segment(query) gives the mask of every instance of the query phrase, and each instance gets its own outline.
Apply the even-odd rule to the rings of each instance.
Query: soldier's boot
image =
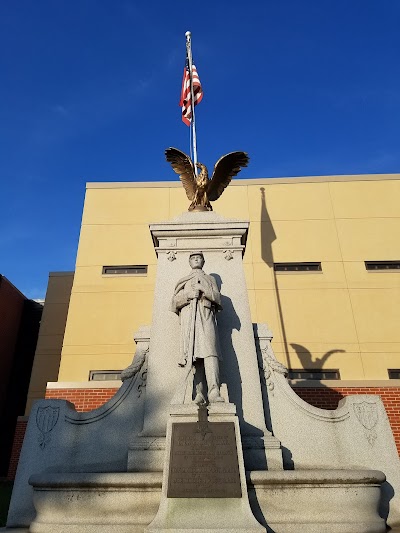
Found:
[[[197,360],[194,364],[194,375],[195,397],[194,402],[198,405],[205,404],[206,402],[205,393],[204,388],[205,390],[205,376],[204,365],[202,360]]]
[[[208,394],[208,398],[210,403],[223,402],[225,401],[221,396],[218,389],[212,389]]]
[[[203,392],[204,386],[203,388],[203,383],[197,383],[196,386],[196,395],[194,401],[197,405],[201,405],[206,403],[206,400],[204,395]]]
[[[224,399],[220,396],[219,371],[219,362],[217,357],[212,356],[204,359],[204,365],[206,378],[208,389],[208,399],[210,403],[224,402]]]

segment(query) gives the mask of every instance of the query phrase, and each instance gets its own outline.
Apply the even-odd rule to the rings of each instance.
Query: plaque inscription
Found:
[[[167,494],[167,498],[238,498],[242,496],[236,444],[235,429],[234,422],[207,422],[202,424],[194,422],[188,423],[172,423],[171,451]]]

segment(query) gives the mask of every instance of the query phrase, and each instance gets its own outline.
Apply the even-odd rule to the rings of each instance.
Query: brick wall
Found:
[[[60,389],[47,389],[45,397],[47,399],[62,399],[67,400],[75,405],[76,410],[82,412],[94,410],[102,405],[112,398],[118,390],[118,388],[90,388],[86,389],[82,388],[76,389],[66,389],[62,388]]]
[[[17,422],[14,437],[11,455],[8,467],[7,480],[14,480],[18,463],[21,450],[26,429],[27,425],[27,417],[20,417]]]
[[[400,456],[400,387],[349,387],[343,388],[339,387],[331,388],[324,387],[312,388],[294,387],[293,388],[298,395],[304,400],[314,406],[324,409],[334,409],[337,407],[339,400],[348,395],[369,394],[380,395],[386,410],[394,436],[398,452]]]

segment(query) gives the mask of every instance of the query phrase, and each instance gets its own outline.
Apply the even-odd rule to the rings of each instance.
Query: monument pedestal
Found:
[[[153,317],[150,339],[143,427],[139,435],[132,435],[128,452],[128,471],[162,471],[164,456],[163,443],[171,403],[179,403],[175,398],[186,378],[187,369],[179,366],[179,340],[181,336],[180,316],[171,311],[171,303],[177,282],[188,274],[190,253],[194,250],[202,250],[205,259],[204,272],[214,277],[221,296],[222,311],[217,315],[218,329],[222,360],[220,366],[221,395],[228,401],[235,404],[240,425],[246,470],[283,469],[282,451],[279,440],[267,429],[261,390],[255,383],[259,383],[260,376],[243,263],[249,225],[247,221],[225,219],[214,212],[190,212],[181,215],[173,220],[149,225],[157,257],[157,274],[154,294]],[[189,382],[187,389],[190,397],[181,401],[189,404],[192,400]]]
[[[160,507],[156,516],[146,529],[146,533],[172,532],[177,533],[219,533],[223,532],[258,533],[266,530],[256,520],[251,510],[248,498],[238,419],[235,404],[217,403],[209,406],[209,421],[205,409],[205,418],[201,419],[197,406],[192,404],[172,405],[167,427],[166,446],[166,459],[164,469]]]

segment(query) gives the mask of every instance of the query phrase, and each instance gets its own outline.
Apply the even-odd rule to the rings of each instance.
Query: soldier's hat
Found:
[[[199,255],[202,256],[202,257],[204,261],[204,255],[202,251],[196,250],[195,251],[191,251],[189,255],[189,258],[195,255]]]

